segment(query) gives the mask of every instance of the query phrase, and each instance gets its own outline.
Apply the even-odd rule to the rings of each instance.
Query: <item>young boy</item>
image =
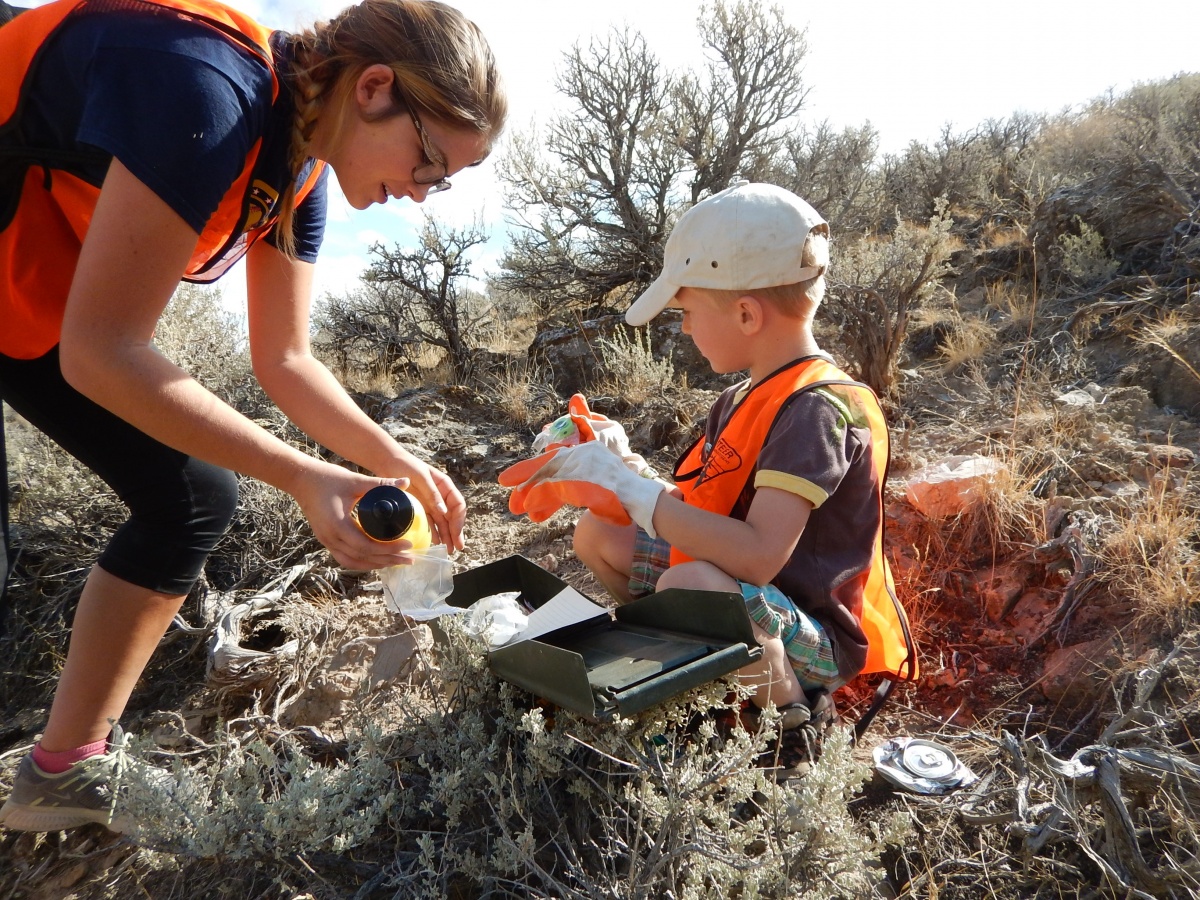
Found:
[[[676,464],[674,488],[636,475],[595,443],[565,449],[517,492],[529,493],[532,481],[559,487],[559,500],[589,506],[577,525],[573,543],[578,556],[620,603],[669,587],[736,592],[743,596],[764,652],[760,660],[738,672],[755,687],[755,705],[793,706],[840,685],[864,669],[868,642],[861,622],[865,592],[887,582],[882,552],[882,492],[887,460],[887,429],[873,393],[838,370],[813,340],[812,319],[825,291],[829,252],[828,224],[805,201],[780,187],[742,182],[703,201],[684,214],[668,240],[662,274],[626,313],[630,325],[643,325],[668,306],[683,310],[682,328],[717,373],[748,371],[749,379],[725,391],[711,409],[704,437]],[[634,523],[618,526],[610,508],[562,488],[585,481],[615,495]]]

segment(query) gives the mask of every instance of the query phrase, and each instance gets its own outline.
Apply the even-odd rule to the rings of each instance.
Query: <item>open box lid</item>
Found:
[[[523,557],[512,556],[455,576],[455,588],[447,602],[464,607],[485,596],[508,591],[520,591],[522,602],[534,608],[530,627],[503,646],[489,651],[489,666],[495,674],[553,703],[597,720],[635,713],[733,671],[762,656],[742,599],[739,594],[671,589],[616,608],[614,615]]]

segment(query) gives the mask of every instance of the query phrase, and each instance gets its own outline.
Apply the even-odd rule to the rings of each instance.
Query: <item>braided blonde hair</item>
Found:
[[[295,178],[308,157],[311,139],[319,116],[331,110],[338,118],[330,132],[338,134],[353,105],[349,101],[360,72],[373,64],[385,64],[394,72],[393,108],[380,119],[403,113],[410,103],[418,115],[426,114],[453,127],[473,131],[486,139],[485,156],[504,127],[508,103],[491,49],[477,26],[457,10],[436,0],[363,0],[330,20],[291,36],[295,64],[283,76],[292,89],[295,108],[288,159],[293,176],[280,202],[280,215],[275,229],[277,247],[290,256],[294,253],[293,217],[295,208]]]

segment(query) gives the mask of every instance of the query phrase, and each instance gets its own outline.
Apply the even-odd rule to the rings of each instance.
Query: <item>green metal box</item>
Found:
[[[637,713],[682,692],[736,670],[762,656],[740,594],[668,589],[610,611],[592,603],[564,582],[523,557],[514,555],[456,575],[448,603],[462,608],[493,594],[518,591],[525,606],[544,613],[565,609],[566,624],[522,640],[520,635],[512,642],[489,652],[489,666],[498,676],[550,702],[596,720]]]

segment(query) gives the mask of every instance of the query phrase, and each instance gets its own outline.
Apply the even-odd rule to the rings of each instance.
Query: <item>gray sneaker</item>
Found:
[[[120,784],[128,765],[123,734],[118,726],[114,726],[108,752],[75,763],[66,772],[55,774],[47,773],[36,764],[30,754],[23,759],[17,771],[11,794],[0,809],[0,825],[13,830],[41,832],[59,831],[91,823],[101,824],[113,831],[126,830],[116,812],[116,800]]]

